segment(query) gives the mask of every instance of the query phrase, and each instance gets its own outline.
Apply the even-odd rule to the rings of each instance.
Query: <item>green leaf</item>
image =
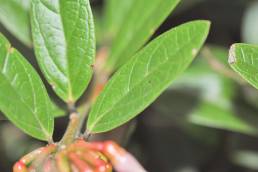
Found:
[[[234,44],[230,49],[229,55],[229,59],[228,60],[232,68],[246,80],[257,89],[258,89],[258,46],[246,44]]]
[[[32,0],[32,14],[31,18],[32,24],[32,29],[35,51],[40,67],[49,83],[60,98],[67,102],[74,102],[80,97],[86,88],[91,78],[93,70],[92,69],[92,64],[94,63],[95,51],[95,38],[93,18],[89,2],[88,0],[57,0],[53,1],[49,0]]]
[[[120,66],[126,62],[129,58],[147,42],[150,37],[176,6],[179,2],[179,0],[128,0],[131,2],[118,2],[119,0],[111,1],[113,13],[118,11],[116,9],[122,9],[120,13],[113,14],[112,16],[119,16],[108,19],[115,22],[115,24],[119,23],[120,27],[118,33],[115,38],[112,44],[111,51],[107,63],[107,68],[112,69],[111,70]],[[130,9],[126,9],[129,7],[124,3],[130,3]],[[119,6],[113,6],[117,4]],[[124,17],[118,17],[122,15]],[[113,27],[118,27],[117,25]]]
[[[202,102],[196,110],[190,115],[188,120],[192,123],[199,125],[215,128],[224,129],[236,132],[253,135],[257,134],[256,129],[243,120],[237,116],[229,109],[224,108],[213,103],[206,102]]]
[[[103,2],[105,2],[105,15],[104,15],[107,32],[113,36],[122,28],[122,24],[125,19],[126,15],[129,14],[129,10],[133,10],[134,5],[133,4],[138,0],[108,0]]]
[[[5,38],[0,34],[0,90],[0,109],[15,125],[21,129],[26,133],[36,138],[43,140],[47,140],[51,139],[52,134],[54,125],[52,107],[51,102],[49,98],[46,90],[39,76],[33,68],[17,50],[13,49]]]
[[[193,22],[190,22],[175,28],[158,37],[138,53],[120,69],[115,74],[108,83],[98,98],[93,106],[88,119],[87,127],[90,132],[102,132],[110,130],[128,121],[137,115],[155,100],[171,83],[174,79],[186,69],[193,59],[206,39],[209,29],[209,22],[205,21],[197,21]]]
[[[30,29],[29,8],[30,10],[30,0],[0,0],[0,22],[14,35],[22,42],[28,46],[32,45]]]

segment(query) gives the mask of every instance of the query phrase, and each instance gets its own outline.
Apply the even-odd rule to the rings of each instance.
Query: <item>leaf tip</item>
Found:
[[[199,20],[199,22],[203,23],[204,24],[207,26],[208,29],[210,29],[210,26],[211,26],[211,21],[208,20]],[[198,20],[197,20],[198,21]]]
[[[235,45],[233,45],[230,47],[229,54],[228,63],[231,64],[231,65],[236,63],[235,47]]]
[[[203,29],[203,33],[204,33],[206,37],[206,39],[208,35],[210,30],[211,25],[211,21],[207,20],[197,20],[195,21],[191,21],[193,22],[197,22],[200,26],[201,24],[201,26]]]
[[[14,49],[7,39],[5,37],[1,37],[1,40],[2,38],[5,42],[5,46],[8,53],[10,54],[14,52]]]
[[[195,56],[197,55],[198,51],[198,49],[197,48],[193,48],[192,51],[192,55]]]
[[[10,54],[14,52],[14,48],[12,47],[10,46],[12,45],[8,45],[7,48],[8,53],[10,53]]]

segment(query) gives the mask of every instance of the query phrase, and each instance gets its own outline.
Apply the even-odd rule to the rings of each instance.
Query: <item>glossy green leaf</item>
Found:
[[[32,14],[31,18],[32,24],[32,29],[35,51],[40,67],[49,83],[60,98],[67,102],[73,102],[79,98],[86,88],[91,78],[93,70],[91,66],[94,62],[95,52],[95,38],[93,18],[89,2],[89,0],[32,0]]]
[[[238,73],[246,80],[257,89],[258,89],[258,46],[246,44],[233,44],[230,50],[229,57],[229,59],[228,60],[232,68]]]
[[[39,76],[33,68],[17,50],[13,49],[5,38],[0,34],[0,90],[0,109],[15,125],[21,129],[26,133],[36,138],[43,140],[47,140],[51,139],[52,134],[54,125],[53,116],[53,109],[49,98],[46,90]]]
[[[21,41],[28,46],[31,46],[32,42],[31,40],[30,25],[29,13],[30,5],[31,0],[0,0],[0,22],[14,35]]]
[[[116,9],[111,12],[117,12],[116,8],[117,9],[122,8],[121,12],[112,15],[124,16],[118,19],[114,18],[114,22],[119,23],[120,21],[120,27],[118,32],[112,44],[110,54],[107,63],[107,67],[111,69],[116,68],[120,66],[126,62],[129,58],[147,42],[150,37],[176,6],[179,2],[179,0],[129,0],[130,2],[117,2],[122,0],[117,0],[113,2],[111,1],[115,5],[122,5],[115,8],[115,6],[111,9]],[[124,3],[131,3],[130,9],[124,9],[129,7]],[[110,19],[112,23],[113,18]]]
[[[223,108],[213,103],[204,102],[199,105],[199,106],[196,110],[189,115],[189,121],[195,124],[210,127],[229,130],[231,131],[238,132],[246,134],[250,134],[252,135],[257,134],[256,129],[243,120],[237,116],[229,109]]]
[[[110,130],[130,120],[131,119],[143,110],[159,96],[170,84],[175,78],[186,69],[193,59],[206,39],[209,29],[209,22],[205,21],[197,21],[193,22],[190,22],[175,28],[158,37],[138,53],[127,63],[115,73],[98,98],[93,106],[88,119],[87,128],[90,132],[102,132]]]

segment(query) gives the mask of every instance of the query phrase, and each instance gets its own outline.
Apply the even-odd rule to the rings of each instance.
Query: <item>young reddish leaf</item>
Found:
[[[228,60],[232,68],[239,74],[247,81],[257,89],[258,89],[258,47],[257,45],[241,44],[233,44],[231,48],[229,53],[229,60]]]

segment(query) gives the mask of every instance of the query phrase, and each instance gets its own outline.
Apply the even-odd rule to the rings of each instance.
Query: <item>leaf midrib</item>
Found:
[[[71,40],[73,36],[72,36],[76,28],[79,18],[80,14],[81,14],[81,10],[80,9],[78,13],[77,11],[76,23],[75,21],[74,27],[70,34],[71,34],[70,37],[71,38],[67,38],[65,33],[63,17],[60,15],[62,15],[61,12],[60,7],[61,9],[60,4],[60,0],[59,3],[59,16],[62,26],[62,28],[65,40],[66,47],[65,51],[66,51],[65,55],[66,53],[67,67],[67,71],[68,87],[68,91],[69,89],[68,96],[68,101],[73,101],[74,97],[73,99],[73,93],[72,89],[73,90],[71,81],[70,76],[71,76],[70,71],[70,66],[69,68],[70,64],[68,54],[69,44],[70,46],[70,40]],[[81,3],[77,1],[77,3],[78,3],[80,4]]]
[[[76,27],[74,27],[74,28],[70,34],[71,35],[68,39],[65,33],[64,24],[63,17],[62,19],[62,14],[60,8],[60,0],[59,2],[59,12],[55,12],[60,20],[62,25],[62,30],[65,41],[65,54],[67,65],[67,74],[66,74],[60,70],[58,66],[55,63],[55,61],[53,61],[56,66],[57,66],[59,71],[63,73],[66,78],[68,82],[67,84],[68,90],[68,101],[72,101],[74,100],[73,90],[71,81],[70,76],[71,76],[70,72],[69,61],[68,51],[70,43],[70,41],[72,38],[73,32],[75,31]],[[79,20],[79,17],[81,13],[81,10],[79,10],[77,14],[76,21],[74,25],[75,26],[76,26]],[[53,11],[53,10],[48,8],[43,2],[42,4],[51,11]],[[77,1],[76,3],[79,3],[79,7],[80,6],[80,2]],[[87,10],[87,14],[89,14],[88,11],[88,7]],[[53,58],[53,56],[49,56],[52,58]],[[88,21],[87,24],[89,25]],[[63,91],[65,92],[64,89]],[[48,51],[49,53],[49,50]],[[88,66],[89,68],[89,65]]]
[[[52,62],[57,68],[57,70],[59,70],[67,80],[67,87],[69,91],[68,90],[68,100],[73,99],[72,97],[71,88],[71,82],[69,72],[67,50],[68,45],[66,36],[65,35],[64,30],[64,26],[60,11],[58,12],[51,9],[44,3],[40,0],[40,3],[46,8],[50,11],[58,15],[59,20],[60,20],[62,25],[62,29],[63,35],[66,41],[65,40],[66,54],[65,52],[66,61],[68,66],[67,67],[67,74],[62,70],[61,69],[57,64],[54,59],[49,50],[49,48],[46,43],[46,39],[42,33],[42,29],[39,23],[38,18],[35,14],[35,16],[37,19],[35,20],[37,24],[42,37],[49,56]],[[67,94],[67,93],[64,88],[60,87],[58,88],[61,89],[64,94]],[[47,75],[52,78],[51,80],[56,83],[55,79],[53,79],[51,75]],[[35,9],[34,10],[35,12]]]

